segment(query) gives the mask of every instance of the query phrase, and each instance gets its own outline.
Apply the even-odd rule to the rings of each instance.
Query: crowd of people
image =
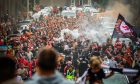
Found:
[[[74,17],[69,18],[55,15],[54,13],[46,18],[41,17],[39,21],[34,20],[30,25],[28,30],[26,30],[23,34],[19,36],[15,36],[16,38],[9,37],[10,34],[14,34],[16,30],[16,24],[18,23],[13,23],[11,19],[9,18],[8,17],[6,21],[1,20],[0,31],[0,46],[7,46],[7,49],[5,53],[6,56],[13,58],[16,60],[16,64],[17,76],[22,78],[21,79],[25,81],[31,79],[34,73],[37,72],[36,67],[38,64],[38,57],[39,49],[43,47],[45,47],[48,49],[52,48],[56,49],[59,53],[57,59],[58,64],[57,65],[57,70],[58,70],[69,80],[77,80],[78,77],[82,76],[85,71],[90,67],[92,63],[89,61],[91,56],[96,56],[100,59],[102,63],[107,65],[113,68],[132,68],[139,69],[140,67],[140,46],[130,42],[126,45],[125,41],[120,41],[119,38],[116,40],[115,44],[112,43],[112,39],[107,39],[107,41],[99,45],[95,40],[95,42],[91,41],[87,38],[83,40],[73,38],[70,34],[64,33],[64,38],[63,40],[59,40],[59,39],[61,35],[61,30],[65,29],[69,29],[71,30],[80,28],[78,24],[82,19],[80,18],[85,16],[83,16],[74,18]],[[41,67],[46,66],[44,62],[40,63],[42,64],[39,64],[42,71],[47,70],[46,68]],[[53,66],[54,62],[48,61],[47,63],[51,62],[50,63],[49,67]],[[107,73],[111,72],[109,70],[105,70],[106,74]],[[103,84],[101,80],[99,84]],[[41,57],[40,60],[44,60]],[[67,84],[65,83],[59,83],[62,84]],[[42,55],[46,53],[43,53],[42,51]],[[105,77],[105,76],[101,78],[101,79]],[[30,83],[28,84],[32,84],[34,83]],[[43,74],[43,71],[42,73],[39,74]],[[61,78],[59,81],[62,80]],[[92,78],[91,81],[93,81]],[[91,73],[93,72],[88,72]]]

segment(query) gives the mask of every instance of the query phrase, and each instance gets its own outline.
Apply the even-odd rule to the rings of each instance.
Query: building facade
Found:
[[[44,6],[71,6],[69,5],[81,6],[85,4],[90,4],[88,3],[92,1],[90,0],[40,0],[40,4]]]
[[[26,17],[27,13],[27,0],[0,0],[0,16],[1,18],[4,14],[8,14],[9,16],[17,18],[18,16],[22,17]]]
[[[30,1],[30,3],[33,3],[35,0],[0,0],[0,17],[3,16],[3,15],[8,13],[11,16],[16,18],[17,16],[24,17],[24,19],[27,15],[28,8],[27,5],[28,1]],[[87,6],[87,4],[91,5],[92,3],[92,6],[94,2],[95,2],[99,3],[104,4],[111,1],[115,1],[113,0],[40,0],[40,5],[47,6],[66,6],[64,5],[68,6],[73,5],[77,6],[81,6],[86,4]],[[132,12],[133,16],[134,15],[132,23],[136,25],[140,25],[140,7],[139,3],[140,5],[140,0],[114,0],[117,1],[122,1],[130,5]]]

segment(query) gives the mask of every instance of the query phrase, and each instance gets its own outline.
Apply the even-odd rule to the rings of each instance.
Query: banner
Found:
[[[125,19],[120,13],[116,22],[114,30],[112,36],[112,38],[131,38],[129,39],[133,40],[137,38],[137,36],[133,28],[133,26],[126,21],[125,20]]]

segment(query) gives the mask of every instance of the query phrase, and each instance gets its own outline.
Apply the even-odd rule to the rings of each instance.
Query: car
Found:
[[[40,14],[38,13],[34,13],[32,17],[34,18],[32,19],[39,20]]]
[[[70,11],[72,10],[66,11],[68,10],[63,10],[61,15],[65,17],[69,17],[67,18],[72,17],[76,18],[76,11]]]
[[[77,6],[76,11],[82,11],[84,9],[80,7],[78,7]]]
[[[91,8],[93,8],[89,5],[84,5],[83,8],[84,13],[85,12],[90,11]]]
[[[29,25],[22,25],[18,28],[17,32],[18,30],[19,34],[23,34],[24,29],[25,30],[29,30]]]
[[[50,7],[44,7],[44,9],[45,9],[50,12],[52,12],[50,11],[54,8]]]
[[[83,8],[83,12],[88,12],[95,13],[99,13],[99,9],[97,9],[89,5],[84,5]]]
[[[52,9],[49,7],[43,7],[45,8],[41,10],[44,10],[48,12],[51,12]]]
[[[74,6],[72,6],[70,7],[72,11],[76,11],[76,7]]]
[[[18,25],[21,25],[19,26],[24,25],[28,25],[32,23],[32,20],[30,19],[25,19],[27,20],[19,21]]]
[[[19,21],[18,25],[17,23],[18,27],[20,27],[24,25],[25,25],[29,26],[32,22],[32,20],[22,20],[24,21]]]
[[[51,13],[46,13],[44,14],[43,15],[43,16],[47,16]]]
[[[18,31],[21,35],[22,33],[22,31],[26,29],[29,30],[29,26],[30,26],[33,20],[31,19],[25,19],[27,20],[19,21],[18,26],[17,32]]]
[[[46,16],[48,16],[51,12],[52,8],[51,10],[51,7],[44,7],[44,9],[41,9],[39,12],[35,13],[32,15],[33,19],[38,20],[39,20],[39,19],[41,15]]]

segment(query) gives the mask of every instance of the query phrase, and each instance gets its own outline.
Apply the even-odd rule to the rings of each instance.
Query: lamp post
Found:
[[[36,0],[34,0],[34,7],[36,3]]]
[[[88,5],[92,6],[91,5],[91,0],[88,0]]]
[[[74,6],[75,6],[75,0],[71,0],[71,5]]]
[[[82,6],[83,6],[83,0],[79,0],[79,5]]]
[[[27,19],[29,19],[29,0],[27,0]]]
[[[75,5],[75,0],[74,1],[74,7]]]

